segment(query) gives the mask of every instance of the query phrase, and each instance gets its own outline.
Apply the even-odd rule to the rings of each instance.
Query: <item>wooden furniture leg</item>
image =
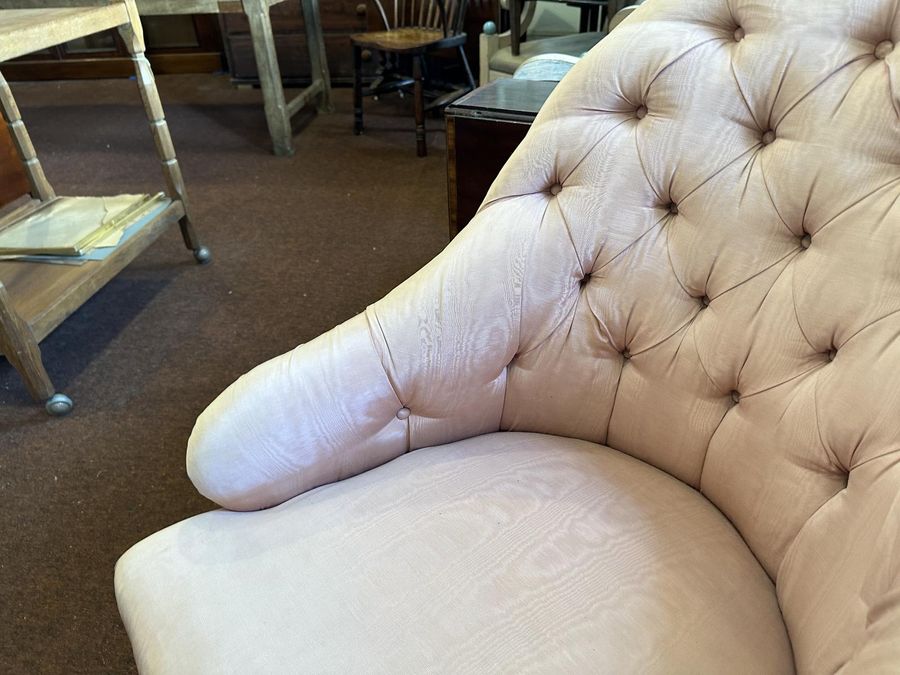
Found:
[[[362,50],[360,46],[354,44],[352,47],[353,51],[353,97],[354,119],[354,134],[359,135],[363,132],[363,104],[362,81]]]
[[[0,351],[21,376],[29,393],[35,401],[44,402],[47,412],[57,416],[64,415],[71,411],[73,403],[65,394],[57,393],[43,365],[39,345],[27,323],[20,318],[14,309],[6,288],[0,283]]]
[[[321,87],[318,97],[318,111],[329,112],[333,110],[331,99],[330,76],[320,17],[319,0],[301,0],[301,6],[304,22],[311,65],[312,79],[312,85]]]
[[[466,55],[463,45],[458,45],[458,51],[467,77],[467,81],[471,90],[477,89],[477,86]]]
[[[424,99],[423,74],[422,67],[423,55],[415,54],[413,58],[414,96],[416,131],[417,156],[424,158],[427,154],[425,124]]]
[[[43,201],[48,201],[56,196],[45,175],[19,111],[11,90],[4,76],[0,72],[0,109],[3,117],[9,128],[12,138],[20,159],[24,165],[31,188],[32,196]]]
[[[211,256],[209,249],[202,244],[191,221],[185,185],[159,96],[151,66],[144,53],[144,43],[137,12],[132,0],[126,0],[132,20],[131,25],[119,27],[119,31],[134,62],[137,83],[160,160],[169,195],[173,198],[181,201],[184,208],[185,215],[179,223],[186,247],[193,251],[194,256],[198,263],[203,264],[210,262]]]
[[[293,155],[292,136],[290,118],[285,99],[281,76],[277,58],[267,0],[242,0],[242,5],[249,22],[251,36],[264,102],[265,113],[275,155],[288,156]]]

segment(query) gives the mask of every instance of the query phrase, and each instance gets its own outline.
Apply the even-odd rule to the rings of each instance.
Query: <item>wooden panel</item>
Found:
[[[308,82],[312,79],[305,34],[281,34],[275,36],[279,65],[283,79]],[[325,34],[324,39],[331,78],[333,82],[343,80],[349,82],[352,78],[352,57],[348,34]],[[229,54],[232,77],[238,81],[254,81],[258,80],[250,35],[234,35],[229,38],[230,50]]]
[[[124,44],[114,29],[92,36],[96,38],[107,36],[111,42],[111,49],[103,52],[80,51],[71,49],[72,43],[29,54],[5,63],[2,70],[9,81],[68,79],[81,79],[134,76],[133,65]],[[170,33],[169,22],[181,20],[185,17],[155,17],[151,19],[154,29],[145,33],[146,51],[156,74],[197,73],[208,73],[221,71],[224,66],[224,55],[217,16],[205,14],[190,17],[195,37],[193,45],[177,47],[166,43]]]
[[[6,125],[0,122],[0,208],[29,192],[29,184],[22,166],[14,147]]]
[[[448,127],[454,125],[452,130],[448,129],[448,160],[451,164],[448,169],[450,200],[451,235],[467,224],[475,214],[500,170],[527,133],[530,123],[456,117],[448,121]]]
[[[134,63],[129,57],[102,57],[95,58],[52,60],[18,60],[9,62],[3,65],[3,72],[9,81],[57,80],[62,79],[126,78],[134,76]],[[190,53],[164,53],[147,55],[155,74],[208,73],[222,70],[222,52],[192,52]]]
[[[366,0],[320,0],[320,16],[332,82],[350,83],[352,79],[352,58],[349,39],[350,34],[366,30]],[[299,1],[281,3],[270,10],[283,79],[309,83],[311,77],[304,28]],[[255,61],[249,39],[247,19],[242,15],[230,14],[221,18],[230,72],[236,81],[257,82],[258,78]]]
[[[325,33],[352,33],[366,30],[366,12],[357,13],[357,7],[365,0],[320,0],[320,18]],[[305,29],[300,9],[300,2],[285,2],[270,9],[270,15],[275,33],[301,32]],[[249,33],[249,25],[245,15],[227,15],[223,19],[228,35]]]

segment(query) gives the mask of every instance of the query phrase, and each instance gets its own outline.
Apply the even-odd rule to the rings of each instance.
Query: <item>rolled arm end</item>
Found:
[[[198,419],[187,447],[187,473],[200,493],[228,509],[253,510],[273,506],[310,489],[359,473],[404,453],[409,448],[406,424],[396,414],[401,405],[389,382],[373,344],[365,316],[361,314],[311,342],[260,365],[236,381],[219,396]]]

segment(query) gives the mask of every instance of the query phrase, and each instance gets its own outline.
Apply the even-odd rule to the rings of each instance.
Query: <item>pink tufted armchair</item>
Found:
[[[240,378],[201,415],[189,444],[188,472],[200,491],[226,508],[183,521],[135,545],[118,563],[115,591],[140,669],[146,673],[423,672],[887,673],[900,671],[900,120],[900,10],[895,0],[650,0],[576,66],[558,87],[468,228],[434,261],[366,312]]]

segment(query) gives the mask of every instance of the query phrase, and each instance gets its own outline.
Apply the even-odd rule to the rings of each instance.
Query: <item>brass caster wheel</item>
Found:
[[[66,395],[62,393],[56,393],[45,402],[45,409],[48,414],[52,416],[59,417],[69,414],[73,408],[73,401]]]
[[[197,262],[202,265],[208,264],[211,260],[211,253],[208,247],[202,246],[193,251],[193,254]]]

